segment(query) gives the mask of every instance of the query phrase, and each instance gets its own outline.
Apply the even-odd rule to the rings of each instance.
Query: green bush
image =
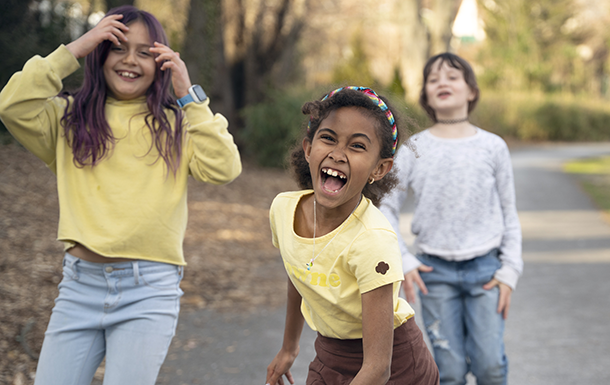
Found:
[[[610,140],[610,108],[604,101],[588,99],[580,99],[570,96],[535,94],[488,94],[484,92],[471,117],[473,123],[484,129],[495,133],[506,139],[521,141],[599,141]],[[259,165],[267,167],[281,167],[285,166],[288,153],[293,146],[300,143],[307,120],[300,112],[304,102],[315,99],[333,87],[331,85],[320,92],[299,90],[270,91],[268,101],[246,108],[243,112],[245,127],[240,137],[245,145],[244,153],[255,160]],[[405,102],[400,95],[380,88],[379,92],[387,96],[399,115],[409,118],[414,122],[405,122],[410,135],[430,126],[431,122],[423,110],[417,103]]]
[[[301,108],[304,103],[312,98],[310,93],[298,90],[294,91],[282,91],[274,90],[269,93],[267,101],[245,108],[242,112],[245,122],[245,126],[240,135],[241,142],[245,144],[244,154],[253,158],[260,165],[266,167],[283,167],[286,163],[287,156],[290,150],[304,135],[304,126],[307,122],[306,118],[301,112]]]
[[[479,103],[472,115],[472,122],[482,128],[493,132],[503,137],[524,141],[599,141],[610,140],[610,108],[605,101],[562,95],[526,94],[517,94],[489,95],[483,94]]]
[[[318,98],[335,86],[328,86],[321,90],[308,91],[300,89],[283,91],[277,90],[270,91],[266,101],[246,108],[242,111],[246,127],[240,133],[240,142],[244,144],[243,154],[255,160],[258,165],[266,167],[285,167],[289,153],[295,145],[300,145],[307,122],[307,117],[301,113],[301,107],[306,102]],[[415,104],[407,103],[399,96],[381,90],[382,94],[387,95],[393,106],[404,119],[405,116],[413,120],[405,122],[405,126],[411,134],[429,126],[429,121],[424,111]]]

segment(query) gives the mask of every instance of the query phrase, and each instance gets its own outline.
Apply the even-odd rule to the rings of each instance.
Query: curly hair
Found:
[[[304,137],[311,142],[322,121],[328,117],[330,113],[344,107],[357,107],[367,117],[371,117],[376,121],[376,133],[381,146],[379,155],[381,159],[393,157],[394,140],[391,125],[384,111],[364,93],[351,89],[344,89],[323,100],[319,100],[305,103],[302,108],[302,113],[309,116],[309,125]],[[312,178],[302,145],[296,145],[290,156],[290,163],[293,175],[299,187],[303,189],[312,189]],[[383,178],[373,184],[366,184],[362,192],[367,197],[377,206],[383,197],[387,193],[398,184],[398,178],[394,169]],[[407,131],[402,126],[402,122],[406,117],[400,116],[385,97],[379,96],[386,104],[394,116],[397,128],[397,148],[400,144]],[[415,124],[413,120],[406,118],[410,124]]]

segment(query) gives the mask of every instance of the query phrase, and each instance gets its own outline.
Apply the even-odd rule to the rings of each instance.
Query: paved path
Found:
[[[506,328],[506,347],[510,363],[509,382],[514,385],[566,385],[571,384],[610,385],[610,325],[610,225],[604,222],[599,212],[576,183],[574,177],[561,172],[561,162],[573,158],[610,154],[610,143],[586,145],[554,145],[520,148],[512,151],[519,214],[523,228],[525,272],[513,297],[511,312]],[[274,309],[263,313],[251,314],[219,314],[208,310],[182,314],[177,335],[160,375],[158,384],[203,384],[224,385],[263,384],[267,365],[280,347],[283,331],[284,309]],[[314,356],[312,344],[315,334],[306,327],[301,342],[301,353],[292,369],[298,384],[304,384],[308,363]],[[405,209],[402,233],[409,234],[409,205]]]

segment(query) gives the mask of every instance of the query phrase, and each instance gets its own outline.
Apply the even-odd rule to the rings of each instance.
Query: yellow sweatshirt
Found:
[[[144,121],[147,111],[145,97],[123,102],[108,97],[105,109],[106,118],[117,141],[108,155],[96,166],[77,166],[60,121],[64,114],[66,102],[63,98],[55,96],[62,90],[62,80],[80,67],[76,59],[63,45],[45,58],[36,55],[26,63],[22,71],[15,73],[0,94],[0,118],[11,133],[23,146],[45,162],[56,175],[60,207],[58,238],[68,249],[76,242],[101,255],[108,257],[133,258],[181,265],[185,264],[182,246],[187,222],[187,179],[190,174],[197,180],[216,184],[229,183],[241,173],[241,163],[237,147],[227,129],[229,123],[221,114],[214,115],[208,106],[209,100],[201,104],[189,103],[184,109],[187,130],[180,167],[175,175],[169,170],[153,145],[151,150],[151,134]],[[174,114],[166,110],[170,122],[174,123]]]

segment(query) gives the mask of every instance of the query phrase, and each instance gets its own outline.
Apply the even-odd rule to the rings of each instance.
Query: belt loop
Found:
[[[178,270],[180,278],[183,279],[184,275],[184,266],[178,266]]]
[[[79,278],[77,267],[76,265],[80,260],[80,258],[75,257],[71,255],[70,254],[72,261],[68,261],[67,265],[69,267],[73,274],[73,278],[78,280]]]
[[[139,266],[138,261],[134,261],[132,262],[133,268],[133,272],[136,286],[137,285],[139,285]]]

